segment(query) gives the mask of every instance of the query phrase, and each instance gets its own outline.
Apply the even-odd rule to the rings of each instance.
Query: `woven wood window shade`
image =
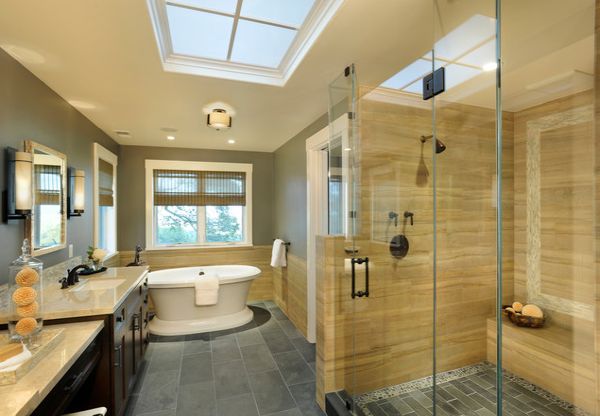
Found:
[[[99,206],[114,206],[113,179],[113,165],[102,159],[98,159],[98,166],[99,198]]]
[[[35,183],[35,205],[61,205],[61,187],[62,183],[61,170],[61,166],[36,164],[34,165]]]
[[[173,170],[154,170],[154,206],[246,206],[246,172],[202,171]]]

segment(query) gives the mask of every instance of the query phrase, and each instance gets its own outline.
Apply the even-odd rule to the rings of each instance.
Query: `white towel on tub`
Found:
[[[213,305],[217,304],[218,300],[219,290],[219,280],[218,276],[214,275],[201,275],[196,277],[195,284],[195,302],[197,306],[206,306]]]
[[[279,239],[275,239],[273,244],[272,253],[271,264],[270,262],[271,267],[287,267],[286,254],[286,247],[283,240]]]

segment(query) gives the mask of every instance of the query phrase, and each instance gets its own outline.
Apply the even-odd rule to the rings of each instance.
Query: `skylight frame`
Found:
[[[236,6],[235,15],[209,9],[180,4],[175,0],[147,0],[150,15],[164,71],[212,77],[279,86],[284,86],[338,9],[345,0],[316,0],[301,26],[297,28],[293,26],[250,17],[240,16],[243,0],[239,0]],[[179,54],[174,52],[170,35],[166,5],[171,5],[201,12],[205,12],[234,18],[233,26],[226,61]],[[262,66],[228,61],[231,57],[237,26],[239,20],[275,26],[298,31],[295,36],[277,68],[273,68]]]

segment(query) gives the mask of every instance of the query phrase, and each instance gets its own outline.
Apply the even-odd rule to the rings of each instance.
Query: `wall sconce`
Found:
[[[6,180],[5,189],[2,194],[3,212],[2,219],[5,224],[10,220],[25,219],[31,214],[33,202],[32,193],[32,165],[33,159],[31,153],[18,151],[13,148],[7,147],[5,150],[6,172],[5,176]]]
[[[207,116],[207,124],[208,126],[217,130],[226,129],[230,128],[232,125],[232,117],[228,114],[226,110],[222,109],[213,109]]]
[[[67,206],[67,218],[74,217],[80,217],[83,212],[84,214],[85,202],[85,171],[73,168],[68,168],[68,177],[69,181],[68,185]]]

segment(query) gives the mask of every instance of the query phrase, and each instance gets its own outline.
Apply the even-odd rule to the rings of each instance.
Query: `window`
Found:
[[[147,248],[202,246],[247,245],[252,244],[251,227],[251,198],[252,164],[240,164],[167,161],[146,160],[146,242]]]
[[[97,143],[94,143],[94,246],[101,248],[110,253],[116,253],[117,247],[116,197],[116,186],[118,157],[111,152]]]
[[[164,69],[168,71],[179,72],[283,86],[344,0],[149,0],[148,4]]]

